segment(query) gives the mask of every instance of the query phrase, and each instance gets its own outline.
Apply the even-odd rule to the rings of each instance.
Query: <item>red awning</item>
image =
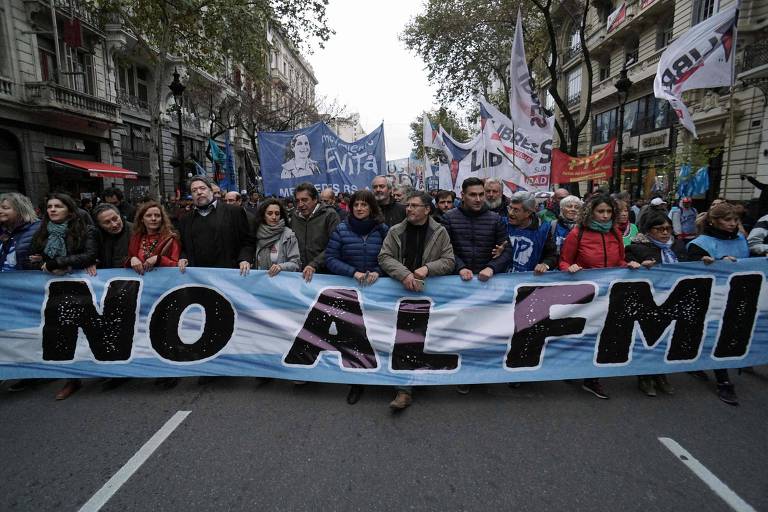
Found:
[[[89,173],[91,177],[110,178],[137,179],[137,172],[132,171],[109,164],[98,162],[56,157],[46,157],[46,161],[54,164],[59,165]]]

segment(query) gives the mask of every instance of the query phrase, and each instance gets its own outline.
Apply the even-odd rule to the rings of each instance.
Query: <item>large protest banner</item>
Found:
[[[283,132],[259,132],[260,163],[263,177],[265,194],[273,194],[283,197],[292,195],[295,188],[299,183],[308,182],[313,184],[319,189],[329,187],[338,192],[352,192],[369,187],[374,176],[385,173],[385,146],[383,124],[365,137],[352,142],[347,142],[338,137],[325,123],[317,123],[305,129]]]
[[[556,148],[553,151],[553,158],[551,178],[554,183],[562,184],[590,180],[607,180],[613,175],[613,162],[616,139],[614,138],[602,148],[591,155],[583,157],[577,157],[571,156]]]
[[[561,272],[501,274],[486,282],[462,282],[457,275],[428,279],[424,293],[406,292],[400,283],[385,278],[370,287],[360,288],[349,278],[318,275],[307,285],[298,273],[283,272],[273,279],[259,271],[242,278],[236,270],[191,268],[183,275],[175,269],[158,269],[141,278],[124,270],[103,270],[93,279],[84,274],[55,279],[35,272],[0,273],[4,319],[0,332],[0,378],[44,377],[230,375],[373,384],[448,384],[563,379],[661,373],[768,364],[768,300],[765,282],[765,257],[731,262],[673,264],[647,269],[584,270],[572,276]]]

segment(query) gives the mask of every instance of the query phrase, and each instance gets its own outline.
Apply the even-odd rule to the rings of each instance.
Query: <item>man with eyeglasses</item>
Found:
[[[406,199],[406,219],[390,228],[378,257],[379,265],[388,276],[401,282],[405,289],[414,292],[423,292],[427,278],[450,274],[454,267],[454,256],[450,238],[445,228],[431,217],[432,202],[430,196],[422,192],[413,192]],[[394,410],[406,409],[412,402],[412,387],[398,387],[396,396],[389,406]]]

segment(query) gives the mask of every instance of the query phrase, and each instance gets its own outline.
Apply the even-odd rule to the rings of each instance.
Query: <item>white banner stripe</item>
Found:
[[[729,487],[710,471],[679,444],[671,438],[659,437],[658,440],[668,449],[684,464],[734,510],[738,512],[755,512],[755,509],[746,502],[733,491]]]
[[[94,494],[92,498],[80,508],[80,512],[96,512],[100,510],[132,475],[143,465],[154,452],[186,418],[192,411],[177,411],[126,463],[110,480],[106,482],[102,488]]]

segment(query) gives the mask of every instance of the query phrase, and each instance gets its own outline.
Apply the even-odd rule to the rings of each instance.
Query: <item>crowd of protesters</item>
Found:
[[[360,286],[373,285],[381,276],[389,276],[411,292],[423,291],[426,279],[455,273],[463,280],[487,281],[500,273],[561,271],[573,274],[585,269],[624,267],[634,270],[687,261],[734,260],[768,255],[768,195],[760,182],[747,178],[762,190],[757,215],[745,216],[745,208],[717,198],[705,212],[698,212],[686,196],[672,209],[662,197],[631,201],[627,193],[609,194],[599,189],[582,199],[562,188],[550,193],[517,192],[506,197],[501,180],[469,178],[463,182],[461,200],[452,191],[438,190],[429,194],[401,186],[395,187],[383,175],[373,179],[370,189],[342,195],[304,182],[296,187],[292,198],[264,198],[255,193],[224,192],[205,177],[190,178],[188,196],[165,205],[147,198],[135,206],[128,203],[119,189],[106,189],[99,205],[85,199],[78,205],[68,194],[52,192],[38,211],[28,198],[18,193],[0,193],[0,271],[36,270],[59,276],[80,269],[93,276],[99,268],[127,268],[142,276],[158,267],[176,267],[183,273],[187,267],[236,268],[245,276],[251,269],[266,271],[271,278],[282,272],[299,272],[308,283],[317,272],[353,278]],[[675,392],[666,375],[638,376],[639,389],[646,395]],[[728,370],[715,370],[718,397],[727,404],[739,404]],[[398,411],[412,404],[412,387],[398,387],[390,407]],[[601,399],[610,398],[599,379],[584,379],[581,388]],[[55,397],[62,401],[81,388],[81,380],[69,379]],[[356,404],[363,392],[363,386],[351,385],[346,402]],[[9,391],[19,391],[35,382],[29,378],[10,385]],[[126,379],[106,379],[104,388],[119,386]],[[158,379],[156,383],[172,388],[179,379]],[[705,372],[691,372],[696,378],[707,379]],[[459,393],[468,394],[470,386],[458,386]],[[201,385],[212,378],[200,377]]]

